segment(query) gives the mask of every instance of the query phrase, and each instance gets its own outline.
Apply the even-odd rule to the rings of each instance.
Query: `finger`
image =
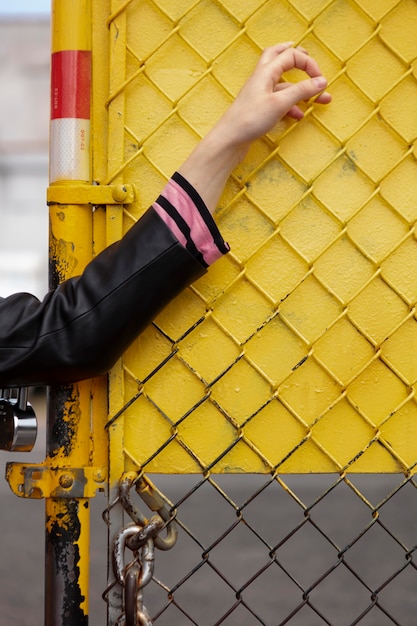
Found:
[[[316,102],[320,104],[327,104],[331,102],[332,98],[331,94],[325,91],[319,94],[315,101]]]
[[[331,101],[332,97],[330,93],[329,93],[325,91],[320,93],[319,94],[316,99],[315,97],[315,102],[322,104],[327,104]],[[283,90],[291,87],[294,83],[284,82],[280,82],[274,86],[274,92],[282,91]]]
[[[280,54],[273,59],[271,59],[271,69],[272,75],[277,83],[281,76],[285,72],[294,69],[298,69],[304,71],[311,77],[318,77],[322,75],[321,71],[318,64],[314,59],[304,52],[296,48],[287,48]]]
[[[327,84],[327,80],[321,76],[312,78],[304,80],[294,84],[285,84],[287,85],[284,89],[279,89],[276,93],[280,100],[281,105],[287,113],[300,101],[308,100],[316,96],[321,96],[321,103],[327,103],[329,97],[320,94]]]
[[[292,118],[296,120],[301,120],[304,116],[304,112],[299,106],[295,105],[287,112],[287,116]],[[324,92],[317,97],[314,102],[322,104],[328,104],[331,100],[331,96],[328,92]]]
[[[304,116],[304,112],[296,105],[295,105],[287,112],[287,116],[296,120],[301,120]]]
[[[282,91],[283,90],[292,86],[294,84],[290,82],[278,82],[274,87],[274,92]]]
[[[288,42],[280,43],[265,49],[260,57],[259,64],[264,64],[268,63],[274,59],[280,54],[286,50],[294,45],[294,42],[290,41]]]
[[[270,47],[266,48],[263,52],[260,60],[262,63],[266,63],[272,60],[277,56],[286,50],[294,46],[294,41],[287,41],[289,42],[280,43]],[[309,55],[308,51],[302,46],[296,46],[295,49],[304,54]]]

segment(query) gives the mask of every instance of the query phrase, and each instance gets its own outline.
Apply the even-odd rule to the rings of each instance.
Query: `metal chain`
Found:
[[[145,503],[151,511],[156,512],[160,518],[164,521],[167,532],[166,539],[158,534],[159,528],[154,537],[156,547],[161,550],[169,550],[176,544],[178,532],[177,526],[166,502],[151,481],[143,475],[139,476],[130,472],[123,475],[119,484],[119,500],[127,514],[129,515],[135,524],[145,526],[149,523],[147,519],[143,514],[132,502],[130,496],[131,488],[134,486],[137,493]]]
[[[119,500],[127,514],[132,518],[133,522],[123,528],[115,535],[113,543],[113,570],[116,579],[123,589],[123,611],[117,622],[117,626],[152,626],[152,621],[146,608],[143,603],[143,588],[152,580],[154,569],[155,547],[162,550],[169,550],[175,545],[178,532],[168,506],[161,495],[147,478],[129,473],[123,476],[119,484]],[[133,505],[130,496],[130,490],[134,486],[139,495],[151,510],[159,513],[148,520],[139,509]],[[125,558],[126,548],[133,552],[133,559],[127,563]],[[167,530],[167,537],[163,538],[158,534],[165,526]]]

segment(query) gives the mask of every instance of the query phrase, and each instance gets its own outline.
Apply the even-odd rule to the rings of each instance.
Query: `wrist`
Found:
[[[219,124],[210,131],[202,140],[200,144],[201,148],[205,152],[208,159],[211,159],[217,163],[219,168],[227,170],[227,178],[236,166],[237,167],[244,159],[249,149],[250,144],[234,140],[228,128]]]

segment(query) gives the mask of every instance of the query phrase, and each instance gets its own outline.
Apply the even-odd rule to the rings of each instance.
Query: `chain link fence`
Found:
[[[126,231],[152,201],[169,176],[232,100],[264,47],[287,39],[305,47],[318,61],[330,84],[334,104],[325,108],[306,102],[303,122],[284,121],[251,149],[246,161],[233,173],[215,217],[232,251],[163,312],[128,351],[111,376],[109,421],[111,497],[106,519],[113,528],[120,516],[119,480],[122,472],[152,476],[169,513],[166,526],[175,518],[180,538],[172,551],[157,552],[154,578],[144,589],[144,603],[156,624],[189,624],[414,624],[415,472],[417,453],[416,359],[417,242],[415,234],[417,178],[415,143],[417,118],[413,113],[417,99],[417,3],[413,0],[287,0],[113,1],[109,19],[111,65],[109,93],[109,165],[106,182],[137,183],[139,199],[118,216]],[[141,612],[141,624],[152,618]]]
[[[143,601],[155,624],[197,624],[201,626],[224,624],[230,626],[263,624],[269,626],[281,624],[346,626],[352,624],[412,626],[415,622],[417,602],[415,591],[416,507],[415,480],[397,475],[356,475],[342,478],[332,475],[254,476],[211,475],[200,479],[190,476],[155,477],[155,482],[171,500],[171,513],[178,527],[178,539],[172,550],[164,552],[156,550],[154,577],[144,588]],[[127,566],[135,557],[127,549]]]

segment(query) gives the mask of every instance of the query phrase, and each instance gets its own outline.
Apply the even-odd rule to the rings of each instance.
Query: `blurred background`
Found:
[[[0,101],[0,296],[4,297],[18,291],[27,291],[41,298],[47,289],[48,245],[48,210],[46,204],[46,191],[48,184],[49,89],[50,71],[50,1],[27,0],[28,2],[0,0],[0,78],[2,87]],[[2,608],[0,624],[39,624],[43,623],[44,502],[16,498],[10,490],[4,476],[6,461],[41,462],[45,455],[45,395],[43,390],[32,390],[30,396],[40,423],[36,446],[31,455],[0,452],[0,504],[1,508],[0,543],[3,556],[0,565],[0,601]]]
[[[45,199],[48,182],[48,161],[50,45],[50,0],[13,1],[0,0],[0,79],[2,87],[0,101],[0,294],[4,296],[17,291],[29,291],[41,298],[47,288],[48,231],[48,213]]]

